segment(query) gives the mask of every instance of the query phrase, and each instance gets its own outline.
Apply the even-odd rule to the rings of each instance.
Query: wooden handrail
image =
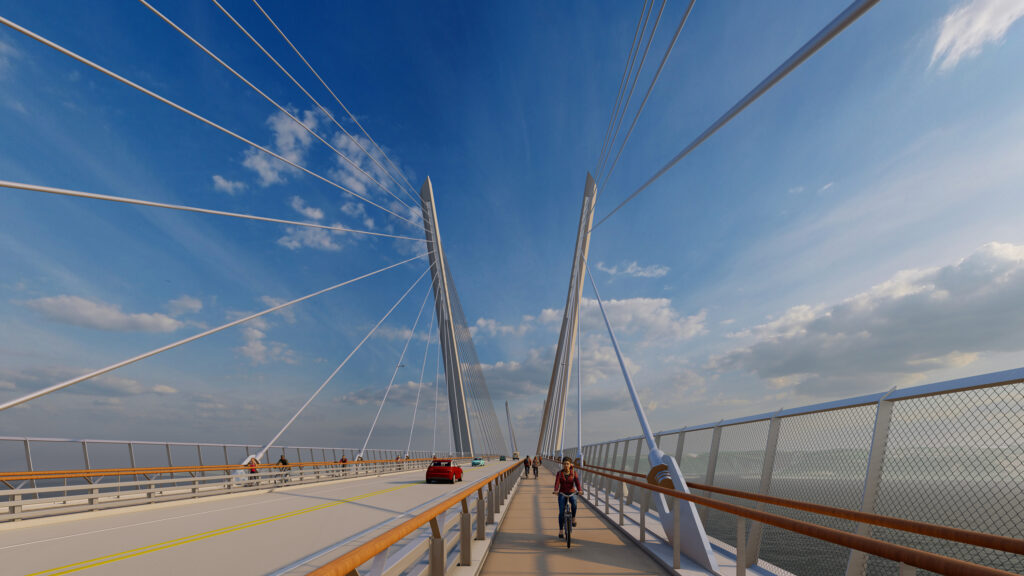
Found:
[[[690,488],[818,514],[932,537],[1017,554],[1024,554],[1024,540],[982,532],[863,512],[789,499],[696,483],[687,482],[687,486]],[[581,471],[591,468],[615,472],[616,470],[592,465],[580,466]],[[616,471],[635,476],[646,477],[640,474]]]
[[[591,468],[589,472],[641,488],[709,507],[724,512],[808,536],[814,538],[926,570],[950,576],[1012,576],[1009,572],[907,547],[782,516],[687,493],[644,482],[640,482],[621,476],[614,476]]]
[[[432,520],[456,504],[464,500],[487,484],[501,476],[510,473],[520,465],[522,461],[514,461],[510,466],[476,483],[438,504],[367,542],[338,558],[312,572],[307,576],[347,576],[354,572],[357,568]],[[478,518],[477,522],[483,522],[484,518]]]

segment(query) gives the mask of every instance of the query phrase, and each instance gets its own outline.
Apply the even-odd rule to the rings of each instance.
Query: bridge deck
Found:
[[[268,574],[369,529],[371,533],[306,566],[321,564],[389,526],[398,516],[432,501],[442,499],[494,471],[493,464],[482,468],[464,468],[466,482],[452,486],[425,483],[423,470],[292,487],[280,486],[271,492],[202,498],[197,500],[141,506],[0,525],[0,574],[50,576],[75,573],[125,575],[152,574]]]
[[[539,477],[522,481],[518,492],[509,505],[504,521],[481,571],[482,575],[497,576],[527,574],[578,574],[615,575],[666,574],[665,570],[642,550],[631,543],[617,530],[593,513],[584,503],[580,502],[577,515],[577,526],[574,530],[571,549],[566,549],[565,541],[557,538],[557,504],[551,490],[555,480],[553,474],[542,468]]]

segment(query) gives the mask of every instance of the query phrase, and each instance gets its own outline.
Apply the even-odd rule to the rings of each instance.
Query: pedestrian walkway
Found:
[[[578,508],[577,525],[572,534],[572,548],[567,550],[565,542],[557,537],[557,524],[558,512],[556,496],[552,494],[554,475],[541,467],[539,477],[521,480],[519,491],[508,505],[506,516],[483,566],[481,574],[495,576],[513,575],[560,574],[629,575],[666,574],[665,570],[642,550],[629,541],[618,531],[596,515],[581,501]]]

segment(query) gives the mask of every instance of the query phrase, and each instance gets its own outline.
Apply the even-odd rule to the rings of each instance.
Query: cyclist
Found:
[[[577,507],[576,494],[582,491],[580,478],[575,472],[570,458],[565,456],[562,460],[562,469],[557,474],[553,493],[558,494],[559,514],[559,539],[564,538],[563,528],[564,524],[565,507],[567,503],[571,504],[572,520],[572,526],[575,527],[576,523],[575,517],[577,512]]]

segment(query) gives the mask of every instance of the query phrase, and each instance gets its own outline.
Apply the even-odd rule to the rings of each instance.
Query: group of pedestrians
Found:
[[[528,456],[524,460],[524,473],[525,477],[529,478],[531,469],[532,469],[534,478],[537,478],[540,460],[539,456],[532,459]]]

